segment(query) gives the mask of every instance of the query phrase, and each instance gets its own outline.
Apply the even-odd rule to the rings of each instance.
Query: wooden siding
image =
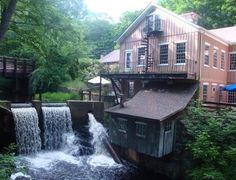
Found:
[[[154,157],[158,157],[159,155],[159,142],[160,126],[160,122],[146,119],[130,117],[119,115],[119,117],[115,116],[116,115],[111,115],[109,126],[109,135],[111,142],[122,147],[134,149],[135,151],[149,155]],[[139,122],[146,123],[146,126],[145,137],[137,136],[136,133],[136,126],[135,122]],[[118,128],[120,127],[119,122],[119,118],[121,118],[127,120],[127,131],[122,131],[122,130]]]
[[[161,15],[162,21],[163,33],[160,35],[155,37],[151,37],[149,41],[150,45],[149,51],[150,51],[152,55],[153,65],[149,68],[148,72],[165,73],[174,73],[178,72],[183,73],[188,73],[190,78],[195,78],[195,73],[199,72],[196,69],[198,58],[198,33],[195,28],[169,15],[162,12],[156,12]],[[138,48],[141,44],[141,40],[143,39],[145,35],[143,31],[145,24],[145,19],[139,25],[121,44],[120,61],[120,71],[125,73],[125,50],[132,50],[132,68],[130,73],[135,73],[144,71],[145,66],[137,66],[138,56]],[[186,41],[186,65],[176,65],[176,43],[181,41]],[[159,66],[159,43],[169,43],[168,62],[168,66]]]

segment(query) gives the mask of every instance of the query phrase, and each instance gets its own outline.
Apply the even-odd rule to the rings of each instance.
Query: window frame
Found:
[[[203,88],[202,90],[202,94],[203,100],[202,98],[203,102],[206,102],[208,98],[208,90],[209,84],[207,83],[203,83],[203,87],[202,85]],[[206,86],[206,90],[205,88]]]
[[[204,50],[204,66],[210,67],[209,66],[209,56],[210,48],[210,44],[209,43],[205,43]],[[206,56],[207,58],[207,64],[206,61]],[[205,48],[208,47],[208,49]]]
[[[217,68],[218,64],[218,49],[219,48],[215,47],[213,49],[213,68]]]
[[[142,67],[145,66],[146,52],[146,46],[139,46],[138,49],[138,58],[137,65],[138,67]],[[140,64],[141,60],[139,54],[140,49],[141,49],[144,48],[144,57],[143,62],[144,63]]]
[[[232,71],[236,71],[236,52],[232,53],[230,53],[229,56],[229,70]],[[233,59],[234,57],[233,61],[234,59],[234,63],[233,64],[234,64],[232,69],[232,60],[231,57],[234,56]]]
[[[221,70],[224,70],[225,68],[225,60],[226,52],[223,50],[221,50],[221,65],[220,66]],[[224,55],[224,56],[223,57],[223,55]]]
[[[159,61],[160,59],[159,64],[161,66],[168,65],[169,61],[169,44],[171,43],[166,42],[168,43],[160,43],[159,46]],[[167,54],[162,53],[164,54],[161,54],[161,46],[167,46],[167,52],[164,52]],[[166,62],[165,63],[161,63],[161,56],[167,56]]]
[[[121,118],[117,118],[119,126],[118,129],[118,131],[123,133],[127,133],[128,121],[127,119]]]
[[[147,130],[147,123],[142,122],[138,121],[136,121],[135,124],[135,133],[136,137],[146,138]]]
[[[230,91],[228,91],[228,97],[227,102],[230,103],[235,104],[236,102],[236,92]]]
[[[187,45],[186,41],[178,41],[180,42],[176,42],[176,64],[174,65],[185,65],[186,63],[186,43]],[[178,52],[178,45],[181,45],[179,44],[184,44],[184,51],[182,52]],[[185,57],[180,59],[179,60],[179,56],[180,56],[182,55]]]
[[[128,49],[126,50],[125,51],[125,71],[133,69],[132,68],[132,63],[133,59],[132,61],[133,55],[133,50],[132,49]],[[127,67],[127,54],[130,54],[130,61],[129,64],[130,62],[130,67]]]

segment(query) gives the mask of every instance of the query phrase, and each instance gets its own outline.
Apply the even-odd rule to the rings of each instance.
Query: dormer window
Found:
[[[153,14],[151,15],[149,15],[146,20],[146,25],[145,29],[146,33],[158,32],[162,31],[162,23],[161,23],[162,21],[159,15]]]

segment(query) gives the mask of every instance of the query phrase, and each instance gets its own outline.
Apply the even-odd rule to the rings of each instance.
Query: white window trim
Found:
[[[213,69],[218,69],[218,67],[213,66]]]
[[[206,45],[210,47],[211,44],[207,42],[205,42],[205,46]]]
[[[229,54],[236,54],[236,51],[232,51],[234,52],[229,52]]]
[[[158,66],[168,66],[170,64],[167,63],[165,64],[158,64]]]
[[[133,53],[133,50],[132,49],[128,49],[126,50],[125,51],[125,71],[132,69]],[[131,67],[129,68],[126,67],[127,55],[127,53],[131,53],[131,59],[130,64],[131,62]]]
[[[222,87],[226,86],[223,84],[218,85],[221,87]]]
[[[209,85],[209,83],[207,82],[203,82],[203,85]]]
[[[219,48],[215,46],[214,45],[213,49],[219,50]]]
[[[178,41],[173,42],[176,44],[179,43],[187,43],[187,40],[180,40]]]
[[[219,84],[215,83],[211,83],[212,86],[217,86]]]
[[[186,65],[186,63],[176,63],[173,65],[179,66],[177,65],[181,66]],[[186,60],[186,59],[185,58],[185,60]]]
[[[204,63],[204,67],[211,67],[209,65],[205,64]]]
[[[225,71],[225,65],[226,55],[226,51],[225,50],[221,50],[221,57],[220,55],[221,59],[220,59],[222,63],[222,53],[224,53],[224,68],[223,70],[220,66],[220,70]],[[220,65],[221,67],[221,62]]]
[[[159,43],[159,46],[164,45],[169,45],[171,43],[169,42],[162,42],[164,43]]]

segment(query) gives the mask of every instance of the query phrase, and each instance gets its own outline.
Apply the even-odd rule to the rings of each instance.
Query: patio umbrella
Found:
[[[230,84],[224,87],[225,92],[226,91],[235,91],[236,93],[236,84]]]
[[[89,83],[94,84],[99,84],[100,82],[100,76],[98,76],[89,80],[88,81]],[[101,84],[103,85],[110,84],[110,81],[107,80],[103,78],[101,78]]]

